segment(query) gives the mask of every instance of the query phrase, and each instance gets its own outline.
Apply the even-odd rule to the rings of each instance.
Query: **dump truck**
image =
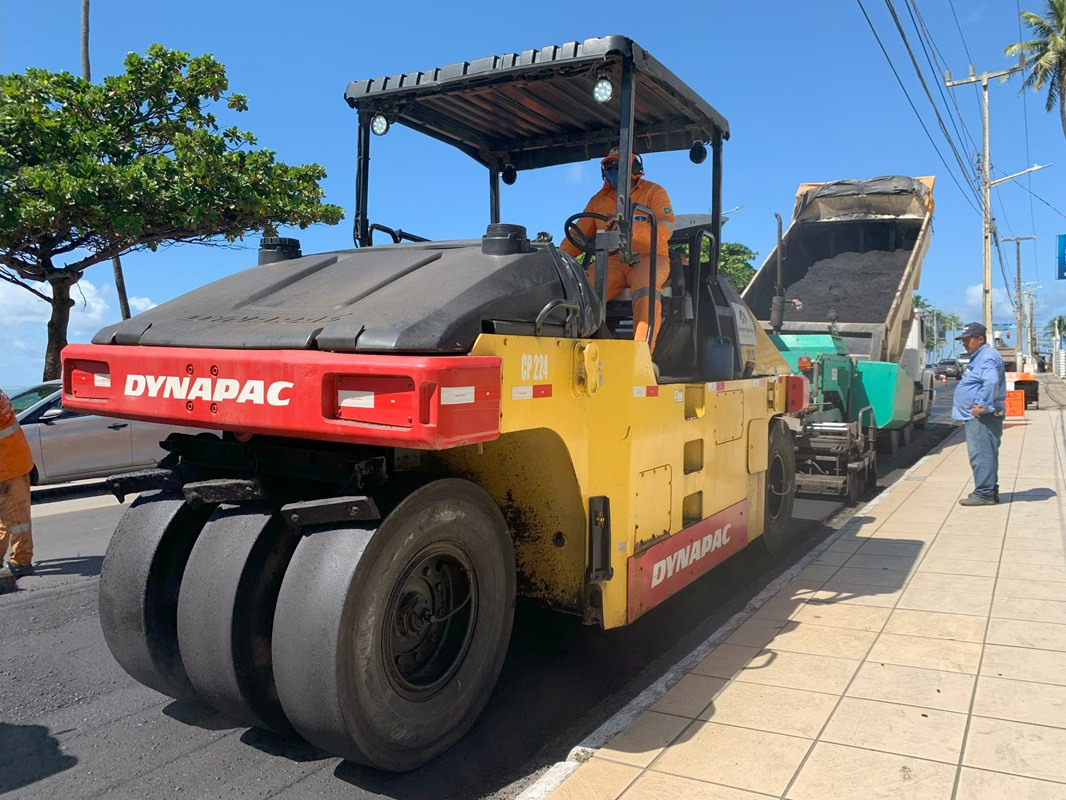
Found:
[[[610,36],[349,83],[344,96],[358,118],[354,247],[306,256],[295,239],[265,238],[256,265],[114,325],[63,352],[64,402],[69,408],[223,432],[169,437],[159,467],[111,480],[116,495],[138,494],[108,545],[100,581],[100,617],[107,645],[120,665],[138,681],[172,697],[206,702],[236,723],[296,734],[329,753],[386,770],[415,769],[456,742],[485,708],[507,650],[517,595],[609,630],[630,624],[751,542],[778,553],[785,547],[794,494],[794,433],[809,402],[808,381],[792,370],[718,269],[725,118],[642,47],[623,36]],[[593,276],[545,235],[504,219],[501,207],[527,170],[598,160],[614,147],[625,164],[635,152],[688,151],[694,182],[708,188],[710,215],[674,229],[671,241],[710,255],[673,270],[656,350],[632,337],[632,307],[607,313],[606,268]],[[417,221],[370,222],[370,145],[398,124],[469,155],[488,194],[476,235],[437,242],[417,234]],[[632,263],[631,234],[638,222],[656,226],[655,215],[630,202],[628,185],[621,187],[615,216],[583,244],[598,265],[615,252]],[[558,225],[573,237],[581,215],[560,207]]]
[[[833,496],[857,500],[876,484],[876,450],[890,453],[909,443],[915,426],[924,427],[934,399],[934,375],[926,366],[924,317],[912,304],[931,236],[933,178],[888,177],[803,184],[797,192],[791,223],[782,236],[779,216],[778,243],[743,292],[743,298],[795,371],[810,376],[812,396],[817,408],[806,416],[797,454],[797,490],[801,496]]]

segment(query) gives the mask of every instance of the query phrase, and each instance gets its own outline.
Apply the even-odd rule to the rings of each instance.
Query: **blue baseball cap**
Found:
[[[966,324],[962,329],[960,336],[956,337],[956,340],[962,340],[974,336],[987,336],[987,330],[983,324],[976,322],[972,322]]]

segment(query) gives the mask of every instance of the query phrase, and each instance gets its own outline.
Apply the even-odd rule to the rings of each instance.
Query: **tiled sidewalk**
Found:
[[[1008,424],[1001,448],[1001,505],[964,509],[956,501],[970,491],[972,480],[961,430],[848,524],[825,551],[653,705],[554,790],[552,800],[752,800],[769,797],[796,800],[949,800],[1066,800],[1066,411],[1055,408],[1030,411],[1028,422]]]

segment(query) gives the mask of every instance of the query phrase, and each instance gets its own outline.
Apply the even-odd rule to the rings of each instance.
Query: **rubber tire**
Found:
[[[772,422],[769,434],[769,444],[768,467],[766,471],[764,529],[759,539],[766,551],[773,557],[780,556],[789,549],[787,530],[790,521],[795,500],[796,483],[795,450],[791,433],[785,425],[779,422]]]
[[[283,734],[293,733],[277,696],[271,657],[271,648],[274,613],[282,578],[300,538],[288,529],[275,506],[265,503],[219,506],[203,529],[191,553],[178,600],[177,633],[185,667],[192,685],[206,702],[238,724],[268,729]]]
[[[487,702],[501,670],[511,633],[515,592],[515,557],[508,527],[498,507],[480,488],[464,480],[443,478],[416,489],[399,504],[375,530],[355,527],[327,527],[310,533],[301,540],[283,581],[274,620],[273,657],[279,698],[292,725],[311,744],[352,761],[387,770],[402,771],[421,766],[457,742],[473,724]],[[471,594],[471,638],[448,682],[431,696],[416,701],[405,697],[391,682],[385,665],[386,635],[398,620],[385,618],[393,595],[406,571],[435,546],[457,547],[468,557],[477,594]]]
[[[879,451],[888,454],[893,454],[898,451],[900,443],[900,434],[899,429],[884,430],[879,436],[877,444]]]
[[[909,423],[900,429],[899,438],[899,443],[901,447],[906,447],[910,445],[913,439],[913,425]]]
[[[214,509],[212,504],[193,509],[180,493],[149,492],[141,494],[121,518],[106,551],[99,582],[99,617],[105,640],[112,654],[121,667],[138,682],[172,698],[193,701],[198,700],[198,695],[190,682],[182,661],[177,637],[177,611],[179,590],[188,557],[205,522]]]

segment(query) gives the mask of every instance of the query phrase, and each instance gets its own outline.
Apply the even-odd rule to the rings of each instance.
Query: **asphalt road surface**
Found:
[[[34,494],[34,526],[38,573],[19,580],[19,590],[0,596],[0,794],[22,798],[218,798],[241,797],[300,798],[395,798],[399,800],[513,798],[591,732],[707,638],[763,588],[840,525],[852,511],[828,502],[799,501],[793,526],[795,546],[786,557],[774,563],[753,547],[733,558],[631,626],[608,632],[582,626],[577,620],[521,604],[501,679],[482,717],[459,744],[423,768],[406,774],[384,773],[330,757],[303,742],[233,725],[214,711],[164,697],[130,679],[110,657],[99,626],[96,597],[99,572],[108,539],[125,508],[96,484]],[[933,417],[908,448],[880,458],[881,485],[886,485],[954,430],[945,416],[955,384],[939,388]]]

